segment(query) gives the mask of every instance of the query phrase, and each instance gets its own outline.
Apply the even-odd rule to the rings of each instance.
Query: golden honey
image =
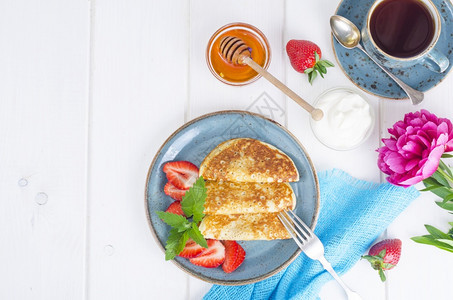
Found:
[[[233,36],[242,39],[251,49],[251,56],[253,60],[265,69],[268,67],[270,60],[270,49],[266,38],[259,30],[249,24],[239,23],[227,25],[219,29],[211,38],[209,42],[206,55],[208,66],[215,77],[225,83],[233,85],[242,85],[250,83],[258,79],[261,76],[248,65],[236,65],[227,61],[221,54],[219,46],[222,39],[226,36]]]

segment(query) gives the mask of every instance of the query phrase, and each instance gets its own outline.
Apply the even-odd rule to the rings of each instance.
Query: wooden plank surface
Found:
[[[318,171],[339,167],[357,178],[378,182],[381,178],[376,162],[380,138],[387,136],[386,129],[408,112],[425,108],[442,117],[453,118],[453,79],[451,75],[435,89],[427,93],[424,103],[415,107],[407,101],[390,101],[368,96],[376,114],[376,126],[370,138],[356,150],[339,152],[324,147],[312,134],[307,113],[264,79],[243,87],[232,87],[220,82],[210,73],[205,60],[206,45],[210,37],[219,27],[232,22],[244,22],[259,27],[271,44],[272,59],[269,71],[310,103],[325,90],[339,86],[355,88],[338,67],[329,69],[325,80],[317,79],[311,86],[304,75],[293,71],[285,52],[285,45],[289,39],[306,39],[317,43],[323,51],[323,56],[335,63],[328,22],[338,3],[330,1],[264,0],[220,1],[196,0],[147,1],[143,0],[43,1],[34,4],[22,0],[0,2],[0,136],[3,142],[0,152],[0,237],[4,242],[0,250],[0,299],[201,299],[211,285],[187,275],[170,262],[164,262],[163,253],[149,230],[144,209],[144,190],[147,171],[156,151],[170,134],[184,123],[203,114],[225,109],[243,109],[263,114],[286,126],[304,144]],[[388,273],[388,282],[384,285],[366,261],[360,261],[343,279],[366,299],[450,299],[448,275],[453,267],[452,255],[432,247],[413,243],[409,237],[425,234],[424,224],[431,224],[445,230],[452,217],[433,204],[436,198],[425,192],[389,228],[384,236],[403,239],[403,253],[399,266]],[[342,299],[342,290],[333,280],[322,288],[321,299]]]
[[[50,0],[41,2],[19,1],[0,1],[0,134],[2,146],[0,152],[0,239],[2,243],[0,250],[0,299],[80,299],[84,296],[86,177],[86,153],[89,33],[89,4],[85,1],[57,1]]]
[[[159,147],[173,131],[183,124],[187,96],[188,54],[188,1],[122,1],[94,1],[92,60],[92,91],[90,113],[88,210],[89,215],[88,230],[88,299],[185,299],[187,294],[187,275],[170,262],[164,261],[164,255],[151,235],[144,209],[144,195],[145,181],[149,166]]]

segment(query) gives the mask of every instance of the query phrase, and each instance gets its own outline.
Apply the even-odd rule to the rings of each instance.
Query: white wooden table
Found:
[[[211,33],[227,23],[241,21],[254,25],[264,32],[270,42],[273,56],[269,70],[311,103],[323,90],[338,86],[355,87],[338,67],[330,69],[325,80],[317,79],[311,87],[305,77],[291,68],[284,49],[287,41],[292,38],[313,40],[321,47],[325,58],[334,61],[328,22],[338,3],[331,0],[306,1],[288,0],[223,1],[77,0],[2,0],[0,4],[0,222],[0,299],[200,299],[211,286],[187,275],[170,262],[166,262],[148,227],[143,203],[146,172],[157,150],[169,135],[185,122],[206,113],[227,109],[246,109],[269,116],[289,128],[305,146],[318,171],[340,167],[359,179],[382,181],[376,162],[380,137],[386,136],[386,129],[407,112],[425,108],[439,116],[453,118],[453,76],[449,76],[437,87],[427,93],[424,103],[414,108],[408,101],[391,101],[369,96],[377,114],[377,125],[370,139],[357,150],[342,152],[330,150],[317,141],[309,128],[308,114],[263,79],[244,87],[226,86],[213,77],[205,63],[205,48]],[[387,229],[386,236],[403,239],[403,252],[399,265],[388,274],[388,280],[384,285],[366,261],[360,261],[343,279],[366,299],[451,299],[451,279],[453,272],[453,255],[429,246],[414,243],[408,238],[426,233],[422,224],[431,224],[445,230],[452,217],[434,204],[434,197],[424,193]],[[341,289],[331,281],[321,292],[321,299],[342,299]],[[281,107],[276,114],[269,107]]]

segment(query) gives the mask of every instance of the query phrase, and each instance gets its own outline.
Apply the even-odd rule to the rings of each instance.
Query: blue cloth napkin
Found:
[[[324,244],[326,257],[331,263],[337,273],[342,274],[349,270],[360,258],[373,242],[389,225],[420,193],[414,188],[404,188],[395,186],[388,183],[380,184],[359,180],[338,169],[319,173],[321,209],[315,232]],[[240,286],[226,286],[214,285],[209,292],[205,295],[204,300],[217,299],[221,300],[232,299],[236,300],[249,299],[316,299],[322,286],[328,281],[334,279],[322,267],[319,262],[310,259],[302,253],[293,263],[280,273],[258,283]]]

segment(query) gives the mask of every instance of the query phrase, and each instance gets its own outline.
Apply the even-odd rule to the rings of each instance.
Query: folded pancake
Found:
[[[206,180],[218,181],[247,182],[294,182],[299,180],[299,174],[295,165],[291,158],[275,147],[269,144],[254,139],[246,138],[239,138],[226,141],[220,144],[207,155],[201,164],[200,169],[200,174]]]
[[[199,228],[204,237],[208,239],[229,240],[263,240],[286,239],[290,239],[291,236],[277,217],[278,213],[258,213],[256,214],[217,215],[206,215],[203,219],[199,226]]]
[[[207,190],[207,195],[204,212],[206,214],[224,214],[267,213],[277,212],[285,210],[291,210],[295,208],[296,202],[296,197],[289,183],[257,183],[241,182],[243,183],[222,181],[223,182],[211,181],[206,181],[205,185]]]

